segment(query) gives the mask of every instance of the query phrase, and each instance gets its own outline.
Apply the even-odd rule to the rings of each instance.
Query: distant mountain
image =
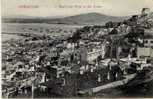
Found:
[[[33,17],[29,18],[31,17],[25,18],[26,17],[20,18],[22,17],[18,18],[3,18],[2,21],[5,22],[9,22],[24,23],[46,23],[61,24],[81,24],[79,25],[92,24],[90,25],[95,24],[104,24],[105,22],[112,21],[122,21],[127,18],[129,17],[119,17],[109,16],[97,13],[87,13],[85,14],[81,14],[73,16],[66,17],[62,18],[48,18],[50,17],[44,18],[38,18],[40,17],[31,18]]]
[[[122,21],[128,17],[119,17],[109,16],[97,13],[86,13],[88,14],[83,14],[67,17],[62,19],[61,22],[65,22],[63,23],[67,22],[71,22],[72,23],[73,22],[75,24],[102,24],[109,21]]]

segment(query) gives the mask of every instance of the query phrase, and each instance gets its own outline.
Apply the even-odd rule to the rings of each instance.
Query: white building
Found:
[[[81,59],[82,61],[86,61],[90,63],[91,62],[95,60],[100,56],[102,57],[100,58],[104,58],[105,52],[105,47],[104,45],[97,47],[95,47],[97,46],[88,48],[83,48],[81,54]]]
[[[138,47],[137,50],[137,56],[138,58],[145,57],[153,57],[153,49],[151,48],[142,47]]]
[[[153,38],[148,38],[144,39],[144,46],[147,47],[153,47]]]
[[[87,61],[90,62],[98,58],[98,56],[100,56],[101,54],[102,58],[104,58],[104,54],[105,52],[103,47],[100,49],[92,49],[92,51],[88,52],[87,53]]]

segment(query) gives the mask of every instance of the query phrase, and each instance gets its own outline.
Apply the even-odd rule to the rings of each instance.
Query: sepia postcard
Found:
[[[1,56],[1,98],[29,98],[31,99],[36,98],[153,98],[153,0],[1,0]]]

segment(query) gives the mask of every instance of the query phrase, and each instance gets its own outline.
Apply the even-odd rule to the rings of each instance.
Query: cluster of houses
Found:
[[[138,22],[138,16],[133,16],[132,18],[122,23],[117,27],[102,29],[99,30],[99,32],[95,33],[92,30],[88,31],[89,33],[85,35],[86,34],[81,34],[82,38],[76,41],[77,42],[72,42],[64,41],[62,45],[61,43],[62,48],[60,54],[58,50],[54,50],[52,53],[54,54],[51,61],[52,63],[44,68],[48,68],[48,70],[44,72],[42,73],[44,73],[42,78],[47,79],[49,79],[46,81],[54,82],[58,79],[63,79],[60,82],[62,86],[67,86],[66,84],[66,80],[71,80],[65,78],[65,73],[67,73],[70,75],[78,74],[79,75],[85,75],[89,73],[89,74],[94,72],[96,76],[96,80],[97,82],[101,82],[103,77],[100,73],[97,73],[97,70],[103,69],[107,68],[106,72],[107,71],[105,79],[110,80],[121,79],[123,74],[128,74],[126,73],[130,72],[125,70],[126,65],[128,65],[128,67],[134,65],[130,63],[137,63],[135,58],[138,59],[144,58],[144,59],[153,57],[152,40],[153,40],[152,36],[146,36],[146,34],[142,34],[147,32],[142,30],[144,29],[140,29],[140,31],[135,31],[142,35],[137,37],[136,36],[137,41],[143,45],[139,45],[135,44],[133,47],[129,47],[129,51],[127,51],[127,56],[123,58],[115,59],[110,57],[106,57],[106,53],[112,54],[110,50],[109,52],[108,46],[112,46],[113,47],[117,45],[112,45],[113,40],[112,42],[111,42],[104,37],[105,38],[99,38],[102,36],[108,36],[114,39],[119,38],[132,32],[133,32],[133,27],[137,29],[136,24],[144,24],[139,20]],[[143,13],[147,14],[149,13],[144,8],[139,18],[142,20],[143,18],[146,22],[146,18],[144,18]],[[123,46],[119,46],[118,50],[114,53],[122,53],[122,51],[124,47]],[[123,66],[119,66],[121,61],[125,62]],[[136,72],[137,69],[132,68],[130,71]],[[55,75],[53,76],[55,77],[47,77],[47,73],[51,76]],[[132,55],[132,51],[134,52],[135,50],[135,55]],[[46,84],[45,88],[49,87]],[[126,62],[124,58],[128,58],[126,60]],[[131,61],[131,60],[135,60],[135,61]],[[41,85],[43,85],[41,81]],[[145,35],[142,37],[140,36]],[[53,48],[56,49],[57,47]],[[147,17],[146,14],[145,17]],[[115,54],[118,55],[120,54]],[[51,64],[54,63],[56,64]]]
[[[16,44],[16,48],[20,47],[19,51],[14,51],[15,53],[11,55],[12,60],[5,59],[8,61],[14,61],[12,56],[14,55],[19,56],[15,58],[21,61],[18,61],[13,64],[15,66],[10,66],[7,64],[5,71],[10,71],[7,73],[3,72],[3,81],[9,80],[13,82],[21,80],[23,81],[19,86],[18,90],[26,87],[24,86],[30,86],[32,92],[38,96],[42,93],[48,93],[48,95],[56,94],[64,95],[62,94],[69,96],[71,92],[73,96],[76,95],[78,90],[84,89],[102,84],[125,78],[122,76],[125,74],[136,72],[136,70],[144,68],[142,66],[132,65],[142,63],[146,64],[149,62],[145,59],[149,58],[149,59],[153,58],[153,37],[149,33],[153,32],[151,29],[145,30],[144,28],[148,26],[146,21],[151,20],[148,19],[149,13],[147,8],[144,8],[140,16],[135,16],[123,22],[118,23],[117,26],[112,23],[107,23],[105,28],[91,26],[92,28],[88,27],[84,28],[83,32],[76,35],[72,41],[70,41],[66,38],[59,40],[49,40],[51,39],[35,35],[37,37],[26,39],[21,40],[22,44]],[[26,83],[23,87],[21,86],[24,81]],[[139,28],[139,25],[142,25],[143,28]],[[26,93],[24,89],[21,93]],[[23,80],[28,79],[25,81]]]

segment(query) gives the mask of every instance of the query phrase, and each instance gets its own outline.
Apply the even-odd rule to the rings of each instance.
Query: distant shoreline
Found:
[[[109,16],[97,13],[84,13],[86,14],[81,14],[67,17],[59,18],[32,18],[34,17],[28,18],[7,18],[3,17],[2,20],[3,23],[41,23],[45,24],[43,23],[48,24],[59,24],[74,25],[103,25],[107,22],[110,21],[115,22],[119,22],[124,20],[129,17],[119,17]]]

